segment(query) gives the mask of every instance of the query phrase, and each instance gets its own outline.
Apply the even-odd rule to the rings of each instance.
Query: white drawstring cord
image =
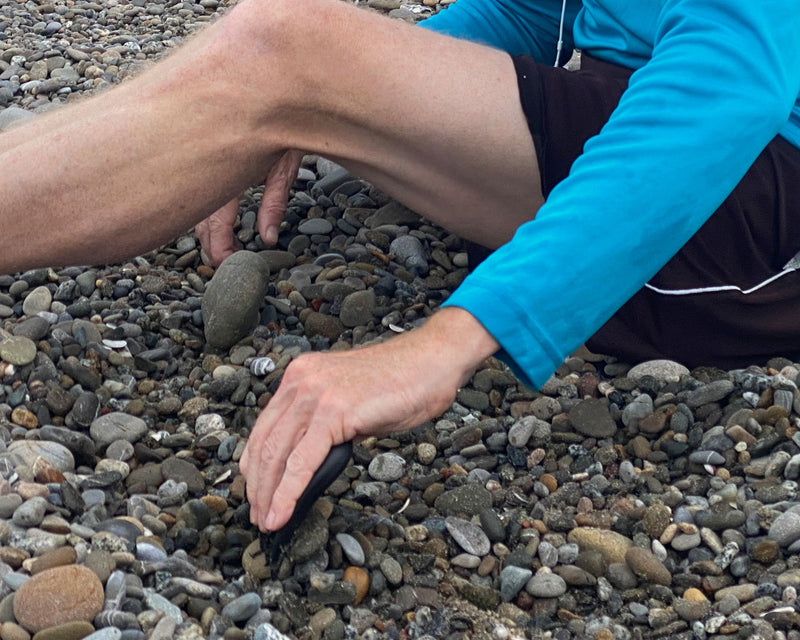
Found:
[[[554,67],[558,67],[563,46],[563,34],[565,19],[565,12],[566,8],[567,0],[562,0],[562,4],[559,28],[558,40],[557,45]]]

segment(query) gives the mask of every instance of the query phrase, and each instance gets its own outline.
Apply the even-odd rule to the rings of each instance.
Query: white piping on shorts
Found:
[[[800,269],[800,253],[798,253],[784,266],[782,271],[776,274],[752,287],[745,289],[735,285],[722,285],[707,287],[680,289],[662,289],[648,283],[645,284],[645,287],[655,292],[663,295],[678,296],[712,293],[727,291],[738,291],[744,295],[748,295],[765,287],[786,275],[794,272]]]

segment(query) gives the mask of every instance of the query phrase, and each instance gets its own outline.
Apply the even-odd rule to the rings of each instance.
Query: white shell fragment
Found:
[[[276,366],[274,361],[268,357],[258,357],[260,358],[255,358],[251,361],[250,366],[251,373],[256,376],[263,376],[273,371]]]

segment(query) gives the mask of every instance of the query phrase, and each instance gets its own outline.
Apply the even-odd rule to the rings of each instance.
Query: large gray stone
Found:
[[[238,251],[225,260],[219,267],[206,288],[202,302],[202,312],[206,341],[210,346],[221,349],[227,349],[250,333],[257,325],[260,309],[264,301],[268,285],[269,268],[266,262],[259,254],[246,251]]]
[[[148,430],[145,422],[140,418],[119,412],[114,412],[100,416],[94,420],[90,427],[90,435],[99,446],[106,446],[117,440],[124,440],[132,443],[138,441]]]

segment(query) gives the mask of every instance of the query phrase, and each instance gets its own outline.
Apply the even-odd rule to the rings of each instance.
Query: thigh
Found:
[[[338,2],[326,0],[303,0],[293,9],[292,38],[283,44],[286,73],[295,79],[279,124],[288,144],[332,158],[418,212],[457,233],[495,247],[509,240],[517,226],[532,218],[543,201],[535,150],[521,102],[512,58],[502,51],[428,31]],[[309,57],[310,43],[325,56]]]
[[[692,366],[703,364],[728,368],[759,364],[776,355],[795,357],[800,353],[800,270],[800,219],[794,206],[800,197],[800,151],[778,136],[765,149],[734,191],[705,224],[656,276],[610,319],[587,344],[593,349],[622,356],[633,361],[666,356]]]

